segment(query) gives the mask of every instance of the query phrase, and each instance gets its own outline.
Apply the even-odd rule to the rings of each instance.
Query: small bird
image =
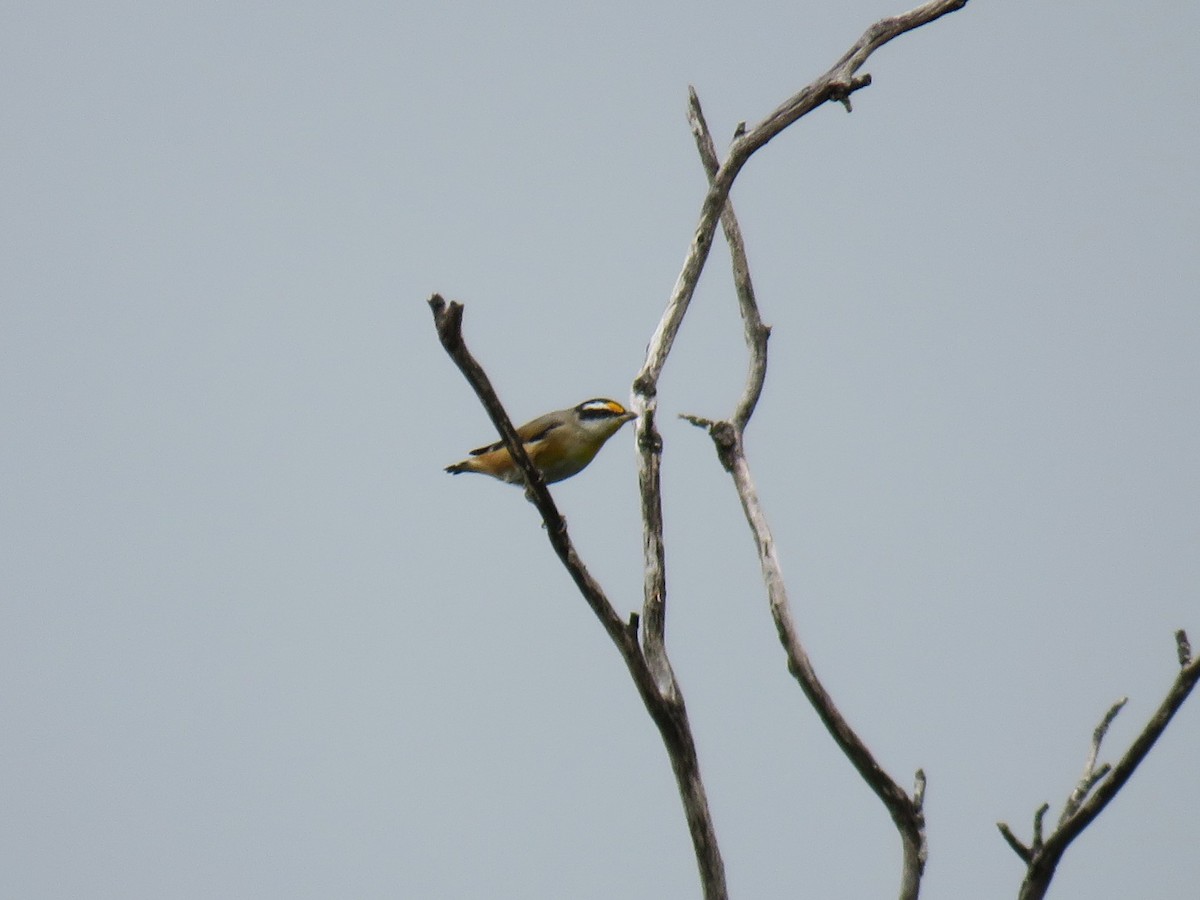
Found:
[[[568,409],[546,413],[515,430],[525,450],[548,484],[560,481],[575,475],[589,464],[606,441],[636,415],[611,399],[594,398]],[[448,473],[479,472],[512,484],[523,484],[522,473],[501,441],[471,451],[471,457],[445,468]]]

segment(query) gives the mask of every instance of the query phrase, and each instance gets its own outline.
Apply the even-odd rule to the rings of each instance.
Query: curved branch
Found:
[[[745,457],[741,431],[731,422],[715,422],[691,416],[685,416],[691,423],[708,429],[723,465],[730,473],[756,544],[771,613],[780,642],[784,649],[788,668],[830,734],[859,774],[883,803],[901,836],[903,858],[900,895],[903,900],[914,900],[917,896],[927,854],[923,802],[924,773],[917,771],[918,788],[911,797],[890,777],[840,712],[818,677],[800,640],[791,615],[790,605],[772,534],[764,513]]]
[[[744,337],[750,356],[750,368],[746,384],[731,421],[741,431],[746,427],[757,405],[765,382],[770,328],[762,322],[750,273],[743,236],[731,201],[727,200],[721,214],[722,229],[730,250],[735,290],[744,327]],[[720,165],[714,143],[694,87],[689,87],[688,119],[702,163],[711,184],[719,172]]]
[[[923,810],[925,775],[919,770],[912,798],[880,767],[867,746],[847,722],[820,681],[801,642],[794,623],[774,540],[744,455],[744,430],[752,415],[765,380],[769,329],[762,323],[750,276],[743,240],[731,202],[726,204],[722,214],[722,225],[730,247],[736,290],[750,356],[746,386],[731,421],[715,422],[691,416],[683,416],[694,425],[708,428],[723,467],[730,472],[757,548],[770,609],[791,672],[836,743],[884,805],[900,833],[902,848],[901,898],[917,898],[927,852]],[[719,172],[715,148],[695,90],[690,93],[689,117],[698,150],[711,181]]]
[[[1108,728],[1125,703],[1124,698],[1113,705],[1094,732],[1091,747],[1082,777],[1065,804],[1059,823],[1050,836],[1042,840],[1041,821],[1049,805],[1040,807],[1034,823],[1034,837],[1031,847],[1026,847],[1017,840],[1006,823],[997,823],[1003,837],[1028,866],[1019,894],[1020,900],[1039,900],[1044,897],[1058,865],[1070,844],[1086,829],[1125,785],[1200,680],[1200,658],[1192,659],[1186,632],[1179,630],[1175,634],[1180,670],[1162,703],[1120,761],[1110,768],[1106,763],[1097,769],[1095,763]]]
[[[647,710],[661,733],[677,783],[693,843],[706,900],[727,900],[728,894],[716,834],[699,768],[698,754],[681,694],[663,695],[650,665],[637,644],[637,616],[633,615],[627,625],[617,614],[598,582],[591,576],[571,542],[566,525],[539,471],[531,462],[485,372],[468,350],[462,335],[463,304],[446,301],[436,293],[428,300],[440,341],[476,393],[524,477],[527,495],[541,514],[550,543],[620,653]]]

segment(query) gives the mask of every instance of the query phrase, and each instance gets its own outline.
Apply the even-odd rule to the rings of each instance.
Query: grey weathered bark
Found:
[[[1124,697],[1113,705],[1095,730],[1083,774],[1064,805],[1064,809],[1054,830],[1048,837],[1043,838],[1043,819],[1050,806],[1044,803],[1035,813],[1032,840],[1028,846],[1019,840],[1005,822],[996,823],[1002,836],[1028,867],[1018,895],[1019,900],[1040,900],[1045,896],[1058,865],[1068,847],[1093,821],[1122,788],[1153,746],[1200,679],[1200,657],[1193,658],[1186,633],[1181,630],[1176,633],[1177,657],[1180,669],[1160,706],[1125,754],[1115,765],[1095,766],[1101,745],[1109,726],[1126,702]]]
[[[760,398],[767,371],[769,329],[761,320],[740,228],[731,202],[727,202],[720,221],[730,250],[734,281],[749,354],[748,373],[743,393],[730,420],[717,422],[691,415],[683,418],[709,431],[722,464],[731,476],[757,549],[771,615],[784,650],[788,668],[840,749],[883,803],[901,836],[902,858],[899,898],[913,900],[918,897],[927,851],[923,806],[925,773],[917,771],[915,788],[911,798],[880,766],[869,749],[845,719],[822,684],[798,635],[771,530],[754,484],[744,450],[744,432]],[[689,119],[702,161],[711,183],[720,167],[715,147],[694,89],[690,94]]]

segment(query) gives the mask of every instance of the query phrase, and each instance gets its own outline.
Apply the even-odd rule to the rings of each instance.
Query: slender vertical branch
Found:
[[[736,291],[750,357],[745,388],[730,421],[717,422],[686,415],[684,419],[709,430],[722,465],[729,471],[756,545],[771,614],[791,672],[836,743],[884,805],[900,833],[902,849],[901,899],[917,898],[927,852],[923,812],[925,777],[920,771],[912,798],[880,767],[867,746],[847,722],[820,681],[796,630],[775,543],[744,454],[744,432],[761,394],[766,374],[769,329],[761,321],[740,229],[731,203],[727,203],[722,214],[722,225],[730,250]],[[715,147],[694,89],[690,94],[689,119],[701,158],[711,182],[719,172]]]
[[[750,370],[744,390],[731,421],[738,430],[744,430],[755,410],[765,382],[770,328],[762,322],[750,273],[743,236],[731,201],[727,201],[721,215],[722,230],[730,250],[735,291],[743,324],[744,337],[750,357]],[[702,163],[711,185],[719,172],[720,164],[715,146],[694,87],[689,87],[688,119]]]

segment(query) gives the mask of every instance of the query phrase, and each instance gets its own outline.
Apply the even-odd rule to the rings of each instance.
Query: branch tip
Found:
[[[1050,807],[1049,803],[1043,803],[1035,813],[1033,823],[1033,835],[1031,846],[1035,853],[1040,851],[1044,844],[1043,835],[1043,820]]]
[[[1033,855],[1029,848],[1024,845],[1015,835],[1010,828],[1005,822],[996,822],[997,826],[1002,836],[1014,852],[1027,864],[1032,861]]]
[[[1192,652],[1189,640],[1185,630],[1179,629],[1175,634],[1178,661],[1181,668],[1187,667],[1190,663],[1192,659]]]
[[[447,302],[439,293],[433,293],[428,302],[435,321],[435,327],[441,342],[447,351],[452,353],[460,348],[463,342],[462,333],[463,304],[456,301]]]
[[[1121,710],[1128,701],[1128,697],[1122,697],[1115,702],[1105,715],[1094,731],[1093,738],[1097,751],[1112,723]]]
[[[919,768],[915,774],[912,802],[915,812],[920,813],[923,809],[923,805],[927,782],[926,775],[923,769]]]

